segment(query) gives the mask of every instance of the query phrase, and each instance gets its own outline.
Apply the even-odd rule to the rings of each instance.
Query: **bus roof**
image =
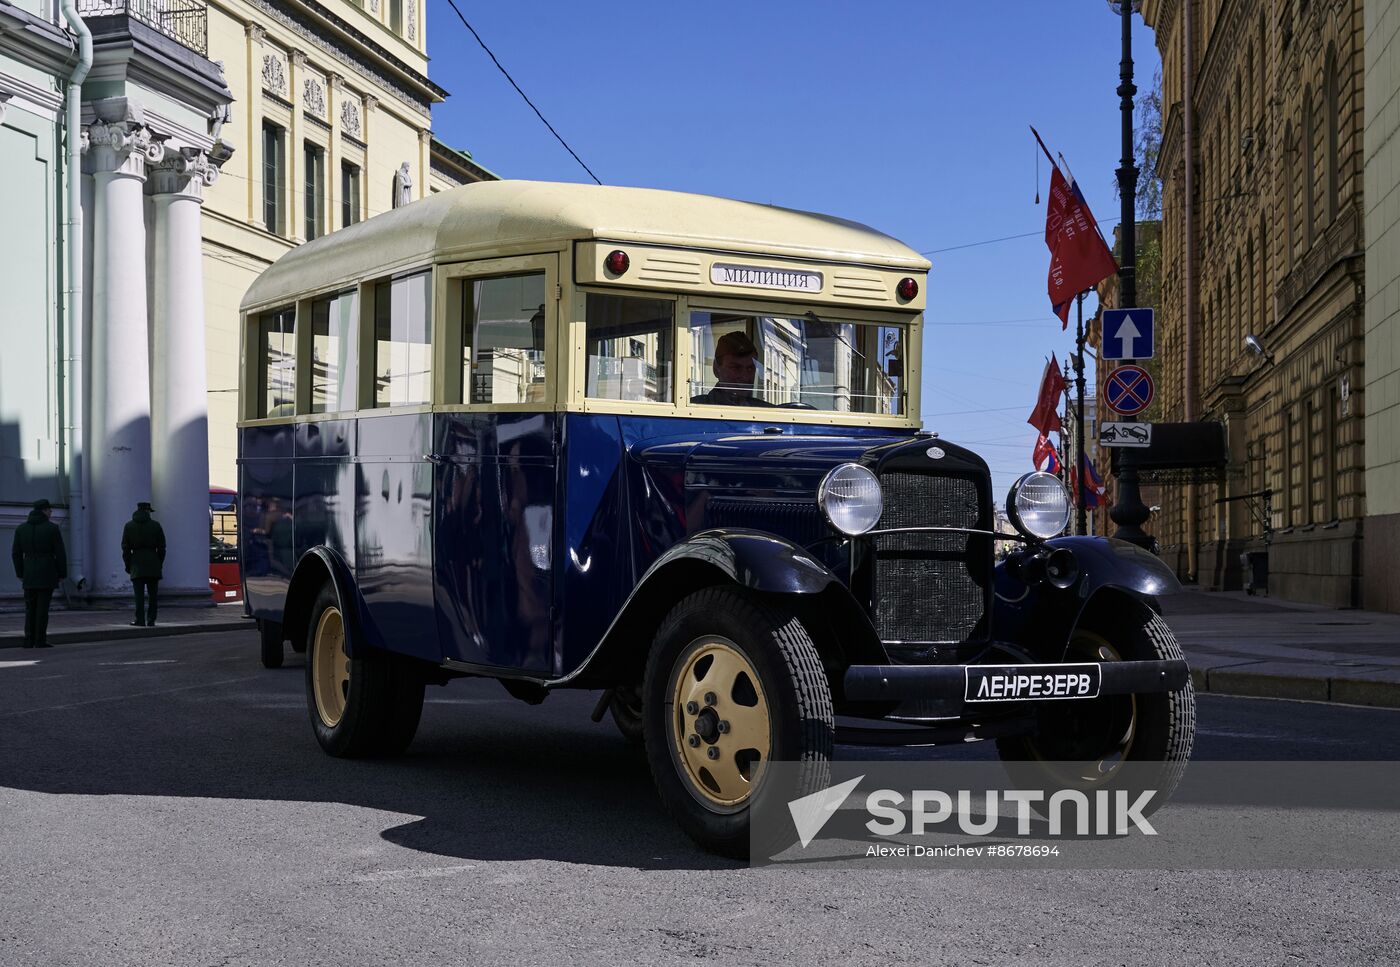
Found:
[[[450,255],[490,257],[493,249],[537,241],[555,243],[571,239],[604,239],[926,271],[931,263],[901,242],[861,224],[836,217],[723,198],[653,189],[507,180],[467,184],[374,217],[291,250],[257,278],[243,298],[244,310],[284,303],[329,286],[350,283]]]

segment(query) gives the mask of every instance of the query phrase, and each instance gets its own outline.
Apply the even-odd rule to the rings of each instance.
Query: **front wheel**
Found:
[[[740,859],[749,857],[751,812],[770,761],[798,762],[796,786],[782,792],[791,799],[826,787],[833,744],[834,722],[830,692],[819,655],[803,625],[787,610],[734,587],[714,587],[695,592],[675,606],[659,628],[646,670],[642,709],[646,753],[661,800],[682,828],[705,850]],[[770,844],[775,851],[787,843]]]
[[[423,677],[402,657],[360,648],[352,659],[347,648],[347,626],[335,592],[328,584],[321,590],[314,605],[308,629],[306,691],[311,721],[318,743],[331,756],[349,758],[396,755],[404,751],[413,738],[421,716],[425,685]]]
[[[1195,732],[1194,690],[1189,680],[1184,688],[1174,692],[1103,696],[1092,700],[1043,703],[1036,714],[1036,729],[1033,735],[999,739],[996,746],[1011,779],[1029,789],[1044,785],[1086,791],[1103,789],[1156,790],[1146,814],[1161,806],[1177,786],[1189,760]],[[1071,639],[1067,661],[1170,660],[1184,657],[1174,636],[1162,618],[1145,608],[1079,627]]]

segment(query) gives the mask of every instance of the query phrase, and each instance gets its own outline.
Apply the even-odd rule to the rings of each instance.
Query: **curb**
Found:
[[[149,627],[115,627],[51,633],[47,636],[50,644],[65,644],[122,640],[244,630],[254,631],[256,626],[253,621],[241,617],[235,621],[221,621],[196,624],[172,624]],[[11,648],[23,648],[23,638],[21,634],[0,636],[0,649]]]
[[[1400,681],[1335,677],[1312,674],[1287,674],[1252,672],[1235,667],[1212,669],[1193,667],[1191,673],[1193,684],[1198,692],[1223,695],[1305,701],[1396,709],[1400,709]]]

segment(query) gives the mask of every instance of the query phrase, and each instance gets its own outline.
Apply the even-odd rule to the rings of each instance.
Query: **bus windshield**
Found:
[[[691,404],[777,406],[839,412],[899,416],[906,414],[903,369],[908,327],[902,325],[826,319],[810,311],[804,316],[782,316],[757,313],[694,309],[689,316],[691,359],[688,386]]]

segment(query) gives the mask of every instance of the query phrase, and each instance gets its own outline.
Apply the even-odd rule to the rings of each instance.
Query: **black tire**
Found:
[[[640,688],[631,686],[617,687],[609,704],[609,711],[618,730],[628,742],[640,747],[644,744],[644,731],[643,708]]]
[[[1084,790],[1157,790],[1144,814],[1150,814],[1167,801],[1183,775],[1194,742],[1196,713],[1193,687],[1188,679],[1185,689],[1173,692],[1101,697],[1086,701],[1046,702],[1036,712],[1036,734],[998,739],[997,750],[1012,780],[1027,789],[1046,785]],[[1121,660],[1178,660],[1184,656],[1173,634],[1161,617],[1143,608],[1117,611],[1075,631],[1067,660],[1113,660],[1113,652]],[[1110,649],[1108,656],[1097,652],[1106,642]]]
[[[646,754],[662,803],[682,828],[703,849],[739,860],[750,856],[750,821],[755,799],[767,790],[788,800],[826,787],[834,738],[834,719],[829,686],[817,651],[801,622],[781,605],[731,586],[699,590],[677,603],[659,627],[646,668],[642,709]],[[729,724],[722,716],[767,724],[767,760],[800,763],[795,782],[779,792],[754,765],[761,761],[762,729]],[[675,699],[681,689],[704,689],[704,724]],[[704,649],[718,649],[723,661],[740,672],[725,679],[718,658],[705,667]],[[754,783],[740,795],[722,799],[745,782],[716,783],[721,773]],[[765,856],[786,846],[790,839],[761,844]],[[705,756],[714,749],[715,775],[705,772]],[[705,731],[703,741],[691,747],[689,738]],[[750,668],[758,680],[745,682]]]
[[[264,668],[271,669],[282,668],[284,661],[284,650],[282,626],[278,623],[259,619],[258,624],[261,649],[261,661]]]
[[[413,739],[421,716],[426,680],[407,659],[359,646],[353,659],[346,657],[344,649],[345,626],[333,588],[327,584],[319,593],[311,611],[307,643],[306,693],[313,730],[324,751],[335,757],[352,758],[401,754]],[[336,643],[332,625],[322,622],[338,622],[341,628],[340,643]],[[322,694],[318,696],[318,675],[321,679]],[[337,690],[341,693],[339,703],[334,697]]]

